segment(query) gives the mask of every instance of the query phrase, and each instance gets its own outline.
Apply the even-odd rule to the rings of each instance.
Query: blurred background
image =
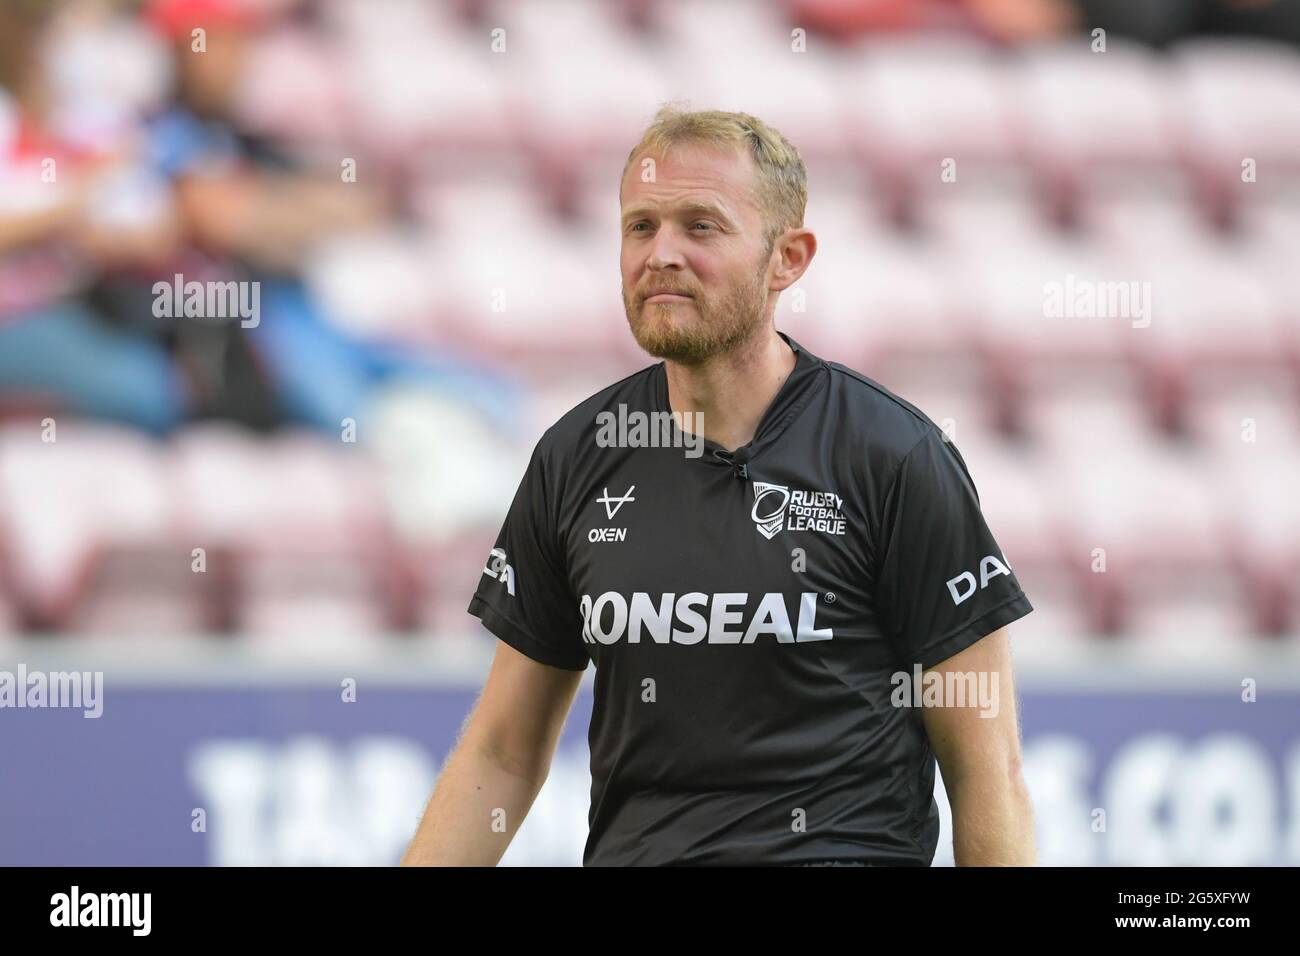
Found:
[[[1012,628],[1041,862],[1062,865],[1300,865],[1300,3],[1292,0],[636,0],[159,0],[0,0],[0,670],[104,674],[101,716],[70,709],[0,708],[0,864],[394,864],[485,674],[495,640],[464,612],[535,440],[577,401],[652,361],[631,340],[618,291],[618,179],[627,154],[660,103],[749,111],[782,130],[807,161],[817,260],[778,306],[777,328],[902,394],[948,431],[973,472],[988,521],[1037,610]],[[588,683],[575,706],[550,778],[505,863],[579,864],[586,831]],[[945,829],[935,864],[952,864],[943,787]]]

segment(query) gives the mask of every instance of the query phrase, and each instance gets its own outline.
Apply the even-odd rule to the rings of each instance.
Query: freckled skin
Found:
[[[766,220],[754,197],[754,168],[751,156],[698,146],[682,146],[667,157],[656,157],[655,182],[641,181],[642,156],[632,161],[622,183],[621,266],[624,305],[630,328],[639,345],[651,355],[686,365],[698,365],[751,339],[770,322],[776,296],[770,296],[771,250],[764,238]],[[654,302],[645,301],[657,290],[680,292],[691,298]],[[716,208],[709,210],[691,207],[700,203]]]

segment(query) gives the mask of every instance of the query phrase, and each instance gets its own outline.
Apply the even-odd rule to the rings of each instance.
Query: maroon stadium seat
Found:
[[[0,441],[0,508],[6,513],[0,523],[7,531],[13,593],[31,620],[46,628],[138,636],[203,630],[210,622],[207,599],[210,580],[192,571],[189,545],[177,529],[176,502],[167,481],[163,450],[148,438],[125,429],[66,421],[57,424],[57,441],[42,443],[36,425],[12,425]]]
[[[394,622],[395,555],[384,517],[383,489],[357,446],[330,442],[312,434],[262,440],[219,427],[190,430],[178,440],[174,467],[177,492],[185,503],[186,532],[190,539],[209,549],[224,577],[227,624],[265,636],[337,633],[360,636],[384,630]]]

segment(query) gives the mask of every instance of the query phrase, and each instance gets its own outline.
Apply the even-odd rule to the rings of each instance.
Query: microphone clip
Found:
[[[748,465],[748,454],[740,451],[730,452],[715,450],[713,455],[731,466],[733,475],[740,480],[749,480]]]

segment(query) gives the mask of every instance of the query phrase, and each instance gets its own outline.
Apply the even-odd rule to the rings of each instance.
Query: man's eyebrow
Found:
[[[693,215],[705,215],[714,217],[729,223],[733,220],[723,209],[715,204],[702,201],[692,201],[672,208],[677,211]],[[642,217],[656,211],[658,207],[649,206],[641,204],[629,208],[622,214],[621,221],[626,223],[633,219]]]

